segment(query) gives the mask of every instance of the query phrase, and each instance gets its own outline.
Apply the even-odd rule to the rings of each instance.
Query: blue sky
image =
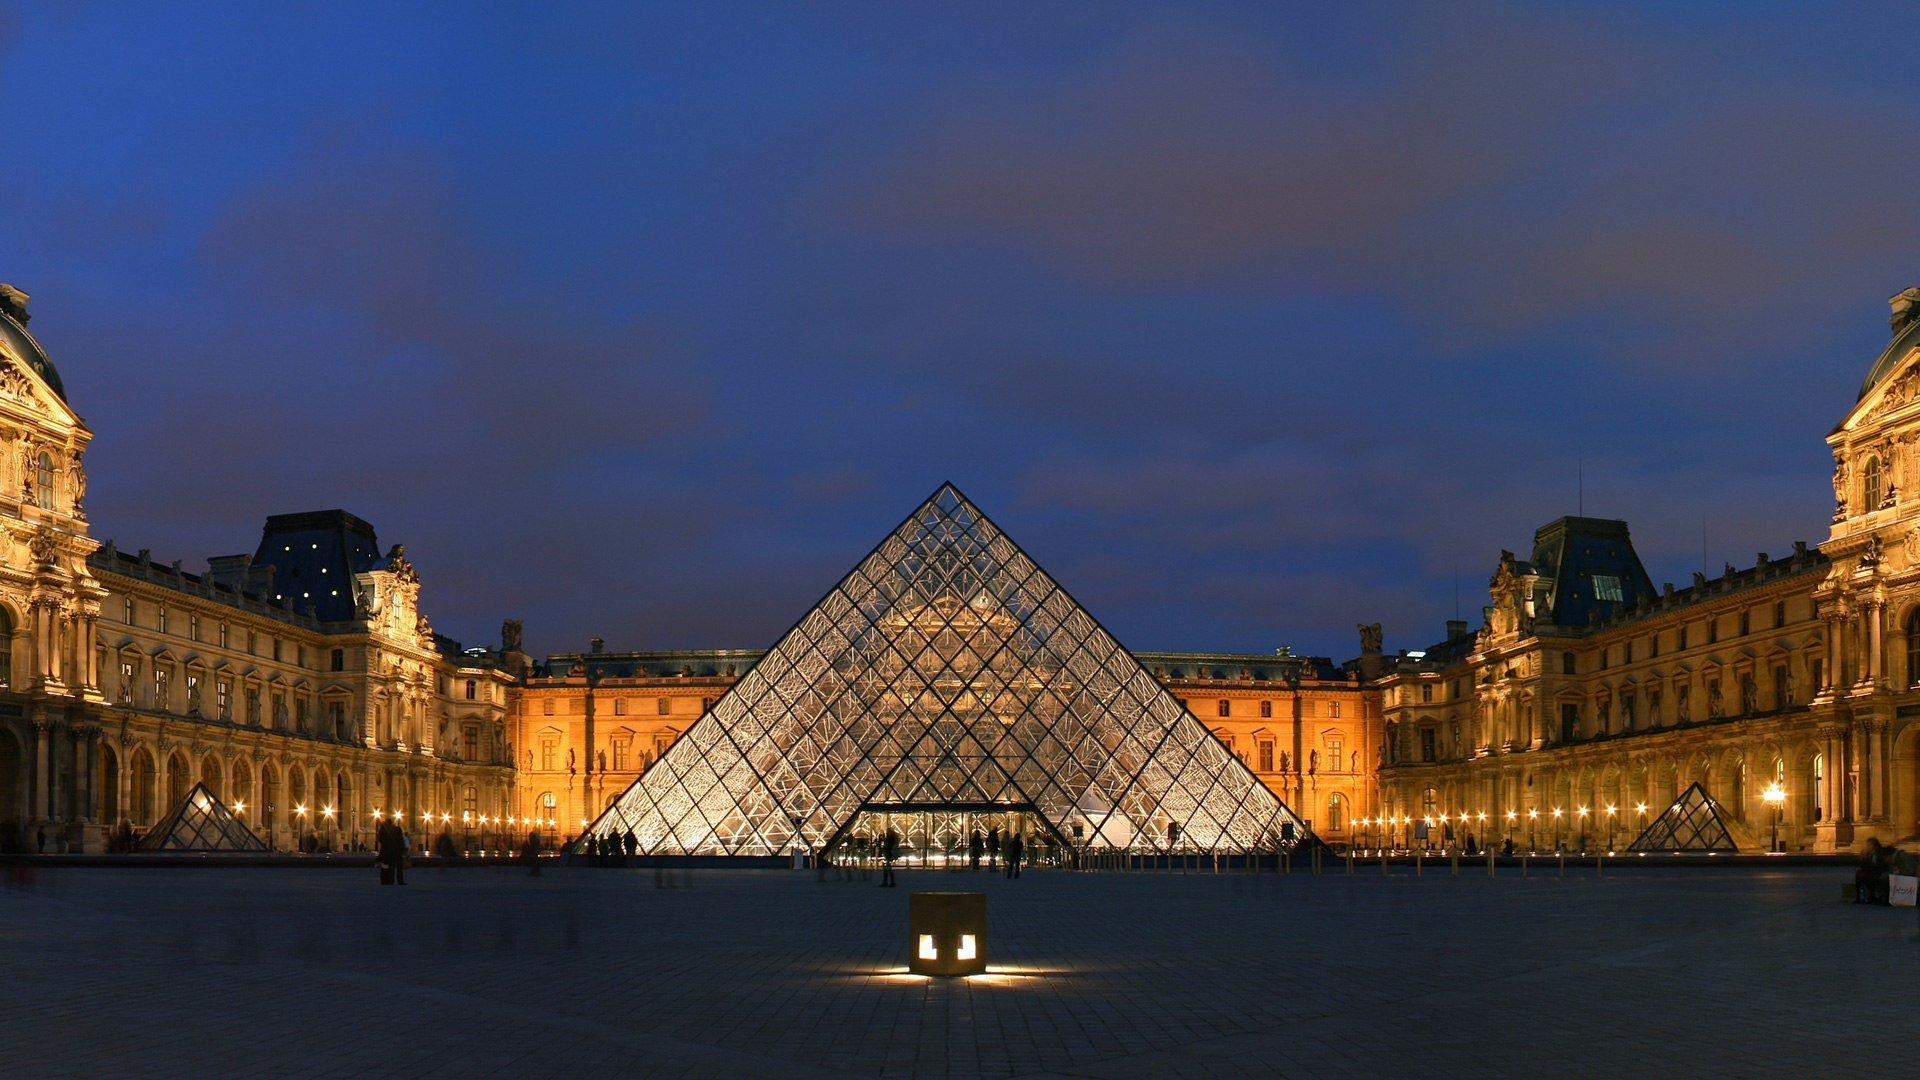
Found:
[[[472,641],[519,615],[534,649],[765,645],[942,479],[957,482],[1132,647],[1355,652],[1354,623],[1383,621],[1390,648],[1428,644],[1459,602],[1473,616],[1498,553],[1575,506],[1580,472],[1587,514],[1628,518],[1656,583],[1710,569],[1824,537],[1830,495],[1823,442],[1886,338],[1884,298],[1916,281],[1917,71],[1872,7],[1662,5],[1624,14],[1602,5],[1191,6],[10,4],[0,0],[0,98],[5,110],[0,276],[33,294],[34,327],[96,434],[89,505],[97,535],[170,561],[252,549],[265,514],[342,505],[370,519],[421,564],[436,626]]]

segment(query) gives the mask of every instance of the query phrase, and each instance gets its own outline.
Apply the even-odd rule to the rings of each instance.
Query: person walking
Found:
[[[986,840],[986,848],[988,855],[990,869],[997,867],[1001,845],[1001,839],[998,826],[992,826],[989,831]]]
[[[984,846],[984,841],[981,832],[977,828],[971,831],[969,842],[969,857],[971,869],[977,872],[980,867]]]
[[[880,887],[896,887],[893,864],[898,853],[899,843],[898,834],[890,827],[885,834],[882,841],[883,877]]]
[[[1024,845],[1021,835],[1017,832],[1011,832],[1005,844],[1006,866],[1006,878],[1015,879],[1020,876],[1020,866]]]

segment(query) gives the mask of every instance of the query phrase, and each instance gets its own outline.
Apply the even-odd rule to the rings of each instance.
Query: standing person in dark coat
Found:
[[[890,827],[885,834],[882,841],[883,877],[880,887],[894,887],[898,884],[895,880],[893,865],[899,849],[899,835]]]
[[[629,828],[624,835],[624,849],[627,857],[630,861],[637,856],[638,844],[636,834]]]
[[[984,846],[984,840],[979,830],[975,829],[971,833],[969,841],[969,856],[971,868],[976,872],[980,867]]]
[[[377,860],[387,872],[381,876],[383,883],[404,884],[406,837],[401,827],[393,820],[384,820],[376,832]]]
[[[997,866],[1001,845],[1000,833],[998,827],[994,826],[987,832],[986,847],[989,859],[989,865],[990,869]]]
[[[1006,876],[1010,879],[1018,878],[1020,874],[1020,867],[1024,845],[1021,835],[1016,832],[1010,834],[1005,844],[1006,866]]]
[[[540,876],[541,872],[539,861],[542,846],[538,830],[530,831],[521,851],[522,860],[530,868],[530,876]]]

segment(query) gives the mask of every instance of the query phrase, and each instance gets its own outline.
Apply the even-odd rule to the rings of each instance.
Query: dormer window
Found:
[[[1881,462],[1877,455],[1869,455],[1864,470],[1864,489],[1863,512],[1871,512],[1880,508],[1884,495],[1884,489]]]
[[[1592,578],[1595,600],[1603,602],[1623,602],[1623,595],[1620,578],[1615,575],[1594,574]]]

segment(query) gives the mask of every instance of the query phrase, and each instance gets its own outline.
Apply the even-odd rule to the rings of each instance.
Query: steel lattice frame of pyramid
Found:
[[[137,850],[145,852],[181,852],[268,853],[268,845],[262,840],[201,783],[196,783],[176,808],[143,835],[137,845]]]
[[[1721,819],[1717,805],[1698,781],[1692,784],[1625,849],[1640,852],[1702,852],[1735,853],[1739,848]]]
[[[645,854],[778,855],[800,845],[817,851],[838,840],[862,809],[964,807],[1030,808],[1060,837],[1092,850],[1254,850],[1277,846],[1289,824],[1296,844],[1309,835],[1303,822],[1056,583],[949,483],[929,498],[798,622],[584,832],[582,838],[632,831]]]

